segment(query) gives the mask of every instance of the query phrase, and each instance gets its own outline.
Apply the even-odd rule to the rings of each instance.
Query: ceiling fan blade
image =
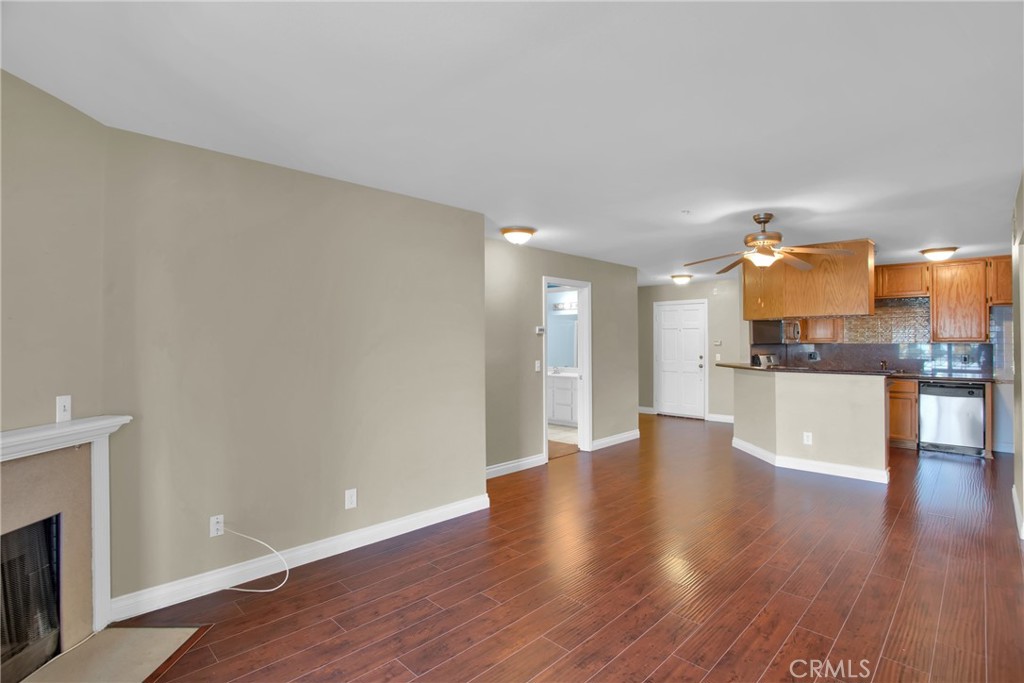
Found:
[[[782,247],[778,250],[785,252],[793,253],[814,254],[850,255],[853,253],[851,250],[839,248],[833,249],[825,248],[803,247]]]
[[[726,258],[747,252],[735,252],[705,259],[683,264],[685,268],[686,267]]]
[[[782,256],[782,262],[789,266],[805,271],[813,269],[812,265],[786,252],[783,251],[779,252]]]
[[[715,274],[722,274],[727,272],[731,270],[741,264],[745,259],[741,257],[723,268]],[[738,253],[744,253],[743,251]]]

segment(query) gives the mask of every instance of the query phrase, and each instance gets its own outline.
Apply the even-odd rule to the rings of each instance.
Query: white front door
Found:
[[[654,321],[654,406],[656,412],[670,415],[705,418],[706,347],[706,301],[692,301],[688,302],[655,302]]]

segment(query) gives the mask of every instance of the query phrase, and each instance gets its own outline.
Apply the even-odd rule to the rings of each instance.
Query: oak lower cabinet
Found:
[[[883,265],[875,267],[876,286],[875,293],[875,298],[893,298],[922,297],[929,296],[930,284],[930,269],[928,263],[913,263],[909,264]]]
[[[1012,266],[1012,261],[1010,256],[988,258],[988,305],[1011,305],[1013,301]]]
[[[988,261],[984,259],[965,259],[931,264],[931,338],[933,342],[976,341],[988,341],[989,311],[987,298],[988,276]]]
[[[891,379],[887,382],[888,390],[889,422],[889,432],[888,437],[892,445],[905,448],[917,448],[918,440],[918,384],[917,380]]]
[[[801,343],[843,343],[844,324],[843,318],[809,318],[801,322]]]

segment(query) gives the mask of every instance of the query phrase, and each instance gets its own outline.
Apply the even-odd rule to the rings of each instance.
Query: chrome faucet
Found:
[[[879,362],[881,371],[886,372],[888,371],[888,362],[885,360],[880,360]]]

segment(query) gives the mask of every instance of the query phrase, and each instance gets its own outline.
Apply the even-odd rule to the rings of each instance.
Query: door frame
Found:
[[[658,351],[660,346],[658,316],[659,309],[670,305],[691,304],[698,304],[702,306],[703,314],[704,343],[703,353],[704,359],[703,378],[704,390],[703,415],[700,419],[706,420],[709,413],[709,371],[710,367],[709,344],[708,299],[675,300],[654,302],[652,314],[653,327],[652,364],[653,375],[652,379],[653,393],[652,401],[654,410],[658,414],[658,401],[660,385],[658,366]],[[659,413],[671,415],[670,413]]]
[[[542,390],[541,415],[543,427],[543,452],[545,461],[548,461],[548,437],[547,408],[548,380],[547,344],[548,324],[547,297],[550,284],[578,289],[577,317],[577,341],[579,348],[578,366],[581,377],[578,383],[577,400],[578,398],[577,417],[578,447],[580,451],[591,451],[593,446],[592,393],[592,283],[553,276],[543,276],[541,297],[542,313],[542,322],[544,327],[541,368],[542,375],[541,392]]]

